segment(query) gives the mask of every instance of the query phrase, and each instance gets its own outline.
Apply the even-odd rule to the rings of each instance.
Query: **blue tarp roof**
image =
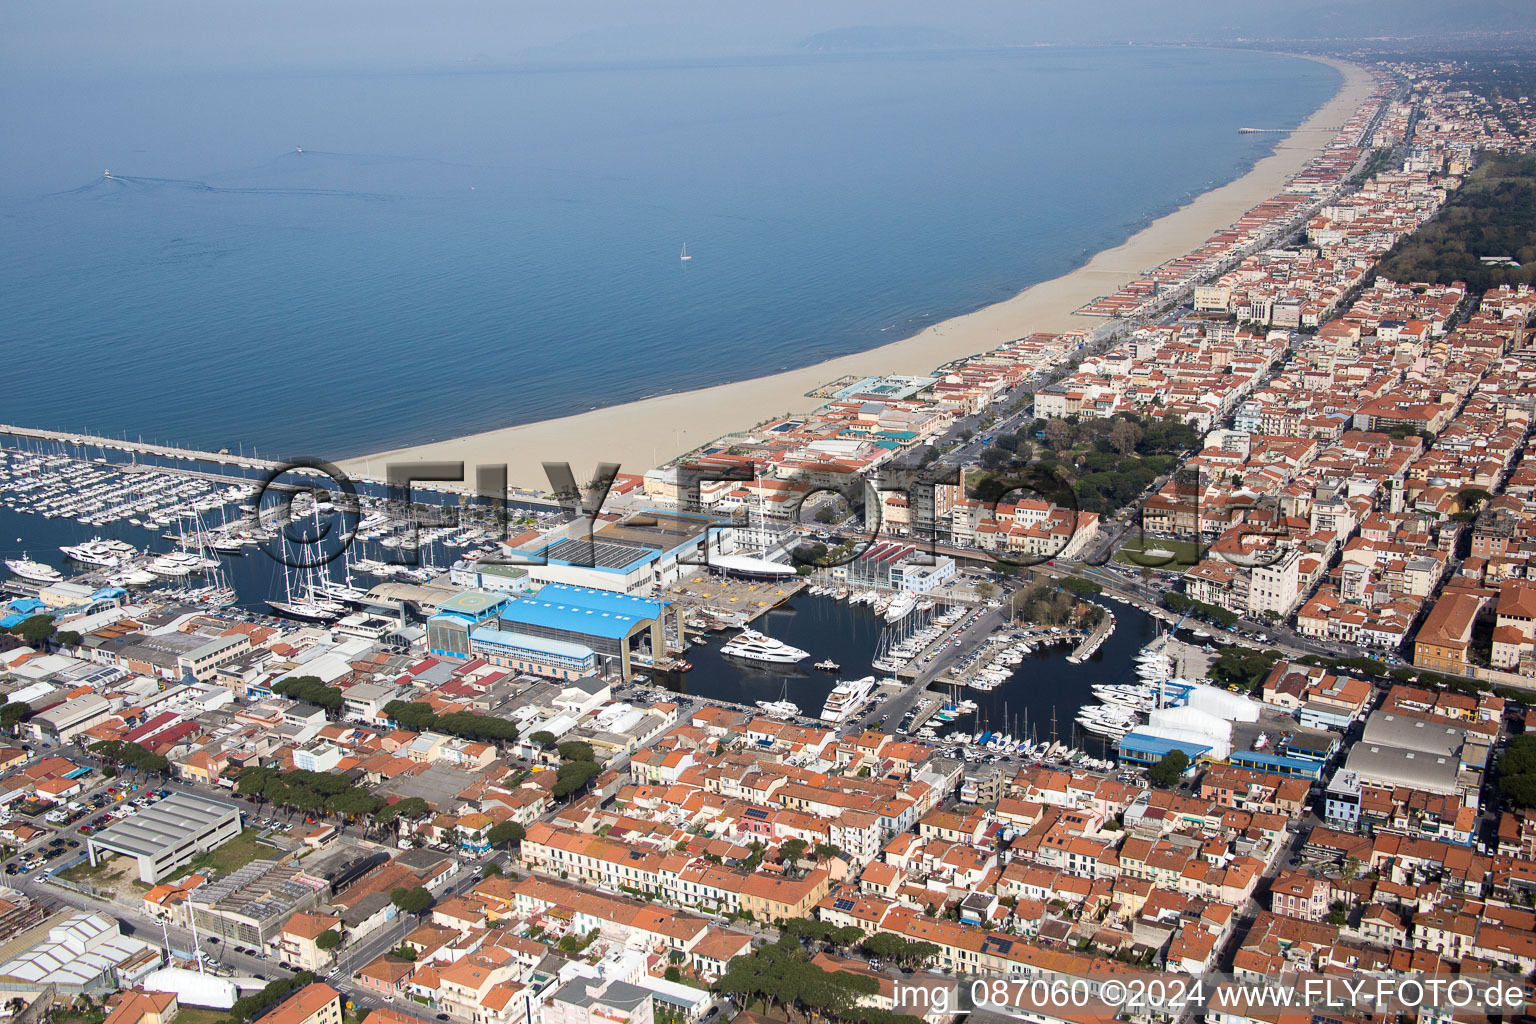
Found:
[[[635,614],[649,618],[659,617],[666,603],[657,600],[592,588],[579,587],[567,584],[552,583],[545,586],[535,595],[536,599],[549,600],[574,607],[625,614]]]
[[[1160,757],[1175,750],[1181,750],[1192,758],[1210,751],[1212,747],[1191,742],[1181,742],[1133,731],[1120,739],[1118,749],[1145,756],[1150,755]]]
[[[662,602],[610,592],[561,584],[547,584],[533,596],[513,601],[501,614],[501,623],[556,629],[613,639],[623,639],[639,624],[659,617],[664,607]]]

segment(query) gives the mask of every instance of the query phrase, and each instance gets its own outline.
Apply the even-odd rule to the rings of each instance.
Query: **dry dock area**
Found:
[[[799,594],[807,585],[806,579],[798,577],[777,581],[759,581],[702,575],[669,587],[664,596],[681,604],[685,629],[696,634],[715,628],[728,628],[748,625],[773,608]]]
[[[1200,680],[1208,677],[1214,655],[1206,651],[1202,647],[1176,639],[1166,634],[1160,643],[1156,641],[1148,646],[1148,650],[1160,650],[1165,652],[1172,658],[1172,673],[1175,678],[1190,680]]]

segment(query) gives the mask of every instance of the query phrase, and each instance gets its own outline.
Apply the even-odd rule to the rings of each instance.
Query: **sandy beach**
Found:
[[[1096,297],[1109,294],[1164,261],[1189,252],[1258,203],[1276,194],[1306,162],[1320,152],[1372,91],[1371,77],[1358,66],[1314,57],[1344,75],[1340,91],[1243,176],[1157,220],[1119,246],[1100,252],[1082,267],[985,308],[932,325],[914,336],[880,347],[790,371],[397,450],[343,461],[345,471],[382,480],[387,463],[462,460],[472,481],[475,465],[506,464],[511,484],[546,491],[542,462],[569,462],[579,480],[600,461],[619,462],[623,472],[638,473],[732,431],[741,430],[782,414],[808,411],[823,403],[806,393],[843,375],[924,374],[944,363],[993,348],[1033,332],[1091,328],[1103,320],[1073,315],[1073,311]]]

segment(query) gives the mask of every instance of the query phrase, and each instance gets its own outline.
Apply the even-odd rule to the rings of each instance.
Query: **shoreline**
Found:
[[[1342,77],[1338,91],[1239,178],[1202,194],[1067,274],[1029,286],[1009,299],[939,322],[906,339],[781,373],[610,406],[571,415],[341,460],[341,469],[371,479],[383,479],[388,462],[464,461],[467,482],[478,465],[507,465],[509,484],[545,491],[548,487],[541,463],[568,462],[579,479],[599,462],[619,462],[622,472],[637,474],[730,433],[788,413],[806,413],[826,402],[806,394],[843,375],[905,374],[926,375],[937,366],[992,349],[1031,333],[1091,329],[1106,322],[1105,318],[1075,316],[1074,311],[1097,297],[1110,294],[1152,267],[1193,250],[1254,206],[1280,192],[1286,181],[1323,150],[1336,132],[1370,94],[1374,81],[1362,67],[1329,58],[1293,54],[1337,69]]]

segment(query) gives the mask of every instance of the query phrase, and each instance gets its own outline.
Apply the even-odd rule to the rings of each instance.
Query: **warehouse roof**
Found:
[[[1404,786],[1436,794],[1451,794],[1457,791],[1459,757],[1443,756],[1391,746],[1378,745],[1362,739],[1351,748],[1345,767],[1363,782],[1380,785]]]
[[[502,624],[524,625],[615,639],[625,638],[639,626],[660,617],[664,608],[663,602],[605,591],[559,584],[547,584],[533,596],[512,601],[500,616]]]
[[[78,912],[50,928],[45,939],[0,966],[0,977],[17,980],[35,986],[54,984],[65,986],[84,986],[110,976],[110,972],[122,962],[148,948],[148,944],[138,939],[122,935],[117,921],[102,913]]]
[[[1362,734],[1362,742],[1450,756],[1460,749],[1465,739],[1465,731],[1449,720],[1431,716],[1412,715],[1399,712],[1376,711],[1367,718]]]
[[[189,835],[204,831],[238,810],[235,806],[190,793],[177,792],[146,809],[115,823],[102,832],[90,837],[95,847],[129,855],[155,855],[181,842]]]

